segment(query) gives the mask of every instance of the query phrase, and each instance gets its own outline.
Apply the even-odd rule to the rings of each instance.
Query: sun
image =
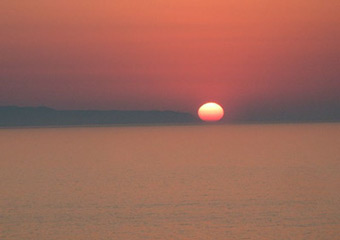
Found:
[[[222,119],[224,115],[224,111],[222,107],[218,104],[214,102],[210,102],[203,104],[198,110],[198,115],[201,120],[209,122],[213,122],[218,121]]]

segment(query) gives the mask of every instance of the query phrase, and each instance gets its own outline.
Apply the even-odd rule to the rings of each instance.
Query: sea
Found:
[[[238,124],[167,126],[125,126],[0,129],[0,240],[6,240],[153,240],[266,239],[298,239],[333,240],[340,239],[340,123],[316,123],[312,124]]]

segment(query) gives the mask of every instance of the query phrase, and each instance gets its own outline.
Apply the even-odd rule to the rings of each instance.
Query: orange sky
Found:
[[[19,0],[2,0],[0,4],[0,105],[43,105],[61,109],[167,109],[194,112],[201,103],[208,101],[217,101],[225,107],[227,112],[235,114],[251,105],[271,101],[280,105],[339,101],[340,83],[340,0],[287,0],[283,1],[261,0],[212,0],[208,1],[190,0],[127,0],[123,1],[65,0],[52,1],[44,0],[25,1]]]

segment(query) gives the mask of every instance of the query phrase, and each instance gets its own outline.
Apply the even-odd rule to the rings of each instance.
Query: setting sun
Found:
[[[209,102],[204,104],[199,108],[198,113],[198,115],[201,120],[211,122],[218,121],[222,119],[224,115],[224,111],[222,107],[218,104],[213,102]]]

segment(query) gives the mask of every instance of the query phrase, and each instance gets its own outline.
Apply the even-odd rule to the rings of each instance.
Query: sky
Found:
[[[124,0],[120,1],[104,0],[24,0],[1,0],[0,8],[0,105],[43,106],[66,109],[174,110],[194,113],[202,103],[215,100],[224,107],[227,116],[234,117],[256,109],[287,109],[300,107],[338,108],[340,100],[340,0],[213,0],[207,1],[195,0]]]

